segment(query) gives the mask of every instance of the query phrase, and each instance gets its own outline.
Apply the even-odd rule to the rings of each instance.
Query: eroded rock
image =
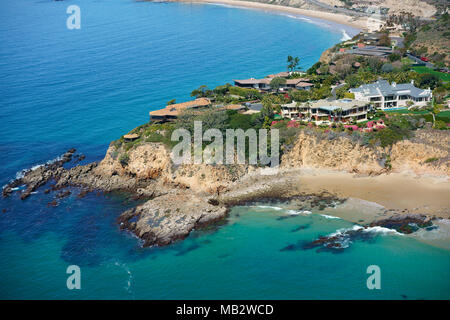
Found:
[[[162,246],[187,237],[193,229],[201,228],[225,218],[227,214],[228,210],[225,206],[211,205],[206,198],[200,195],[196,195],[189,191],[176,191],[158,197],[132,209],[125,211],[118,219],[119,224],[121,229],[130,231],[144,241],[144,246],[148,246],[157,245]]]

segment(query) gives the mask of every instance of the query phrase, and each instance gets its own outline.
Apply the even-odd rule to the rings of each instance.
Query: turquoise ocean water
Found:
[[[0,0],[0,182],[3,186],[21,170],[52,159],[73,146],[87,156],[85,163],[101,159],[110,141],[148,120],[148,111],[161,107],[170,99],[187,100],[192,90],[204,83],[211,88],[236,78],[259,77],[284,70],[286,55],[300,56],[304,69],[316,62],[322,51],[341,40],[345,32],[350,36],[357,31],[350,28],[310,19],[216,5],[135,2],[131,0],[94,1]],[[120,213],[133,204],[120,195],[89,195],[82,200],[70,195],[57,207],[46,207],[52,197],[41,192],[22,202],[16,195],[0,201],[0,227],[0,298],[56,299],[189,299],[213,298],[258,299],[334,298],[413,299],[450,298],[450,284],[446,273],[450,270],[450,251],[425,244],[413,237],[376,233],[369,239],[357,240],[340,253],[313,249],[305,250],[301,244],[338,230],[352,227],[352,223],[339,219],[329,219],[318,214],[289,216],[287,211],[256,207],[239,207],[232,210],[228,223],[209,231],[194,232],[187,240],[165,248],[141,248],[138,239],[118,230],[115,220]],[[82,272],[82,289],[71,291],[66,288],[66,267],[72,264],[80,265]],[[67,30],[66,25],[66,9],[71,3],[81,7],[82,30]],[[366,268],[373,264],[379,265],[382,272],[382,290],[368,290]]]

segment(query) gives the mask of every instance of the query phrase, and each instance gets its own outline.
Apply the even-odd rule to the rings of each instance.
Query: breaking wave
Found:
[[[20,171],[15,174],[15,178],[10,180],[7,184],[2,187],[3,190],[8,184],[14,182],[12,181],[18,180],[23,178],[27,172],[33,171],[43,166],[52,164],[58,161],[62,160],[62,156],[59,156],[42,164],[38,164],[31,167],[27,169],[24,169]],[[19,190],[16,188],[14,188],[13,191],[15,190]]]
[[[396,230],[378,226],[372,227],[368,227],[364,228],[364,227],[357,225],[355,225],[351,228],[345,228],[339,229],[335,232],[327,236],[330,237],[342,235],[343,235],[350,231],[358,231],[360,230],[364,232],[377,233],[384,234],[388,234],[405,235],[396,231]]]
[[[327,219],[341,219],[341,218],[334,216],[324,214],[320,214],[321,216]]]
[[[257,205],[259,206],[252,206],[255,208],[265,209],[269,209],[278,211],[285,210],[284,208],[273,206]]]
[[[341,39],[339,40],[343,41],[346,41],[352,39],[347,33],[346,30],[342,29],[342,35],[343,35]]]

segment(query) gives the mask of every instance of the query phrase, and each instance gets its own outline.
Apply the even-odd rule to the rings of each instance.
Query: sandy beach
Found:
[[[243,178],[231,188],[232,192],[224,198],[231,197],[238,198],[237,194],[243,194],[244,199],[271,197],[294,197],[301,194],[320,194],[327,193],[341,198],[352,199],[349,205],[354,206],[358,215],[354,217],[338,215],[343,218],[355,222],[362,218],[360,215],[362,207],[368,207],[367,218],[374,217],[373,213],[385,212],[390,209],[393,214],[400,213],[425,214],[443,218],[450,219],[450,181],[448,176],[417,175],[407,172],[383,174],[375,176],[364,176],[347,172],[315,168],[285,169],[267,168],[254,171]]]
[[[377,203],[388,209],[403,211],[411,213],[430,214],[449,219],[450,217],[450,183],[446,177],[416,176],[405,173],[397,173],[385,174],[373,177],[359,177],[353,174],[320,170],[320,172],[311,172],[301,173],[299,177],[300,187],[303,192],[310,193],[314,193],[325,191],[346,198],[355,198]]]
[[[358,18],[336,13],[303,9],[278,5],[275,5],[248,1],[228,0],[168,0],[168,2],[179,2],[200,3],[221,4],[230,6],[248,8],[267,11],[286,13],[305,16],[308,17],[325,20],[359,29],[365,29],[367,26],[367,18]],[[143,0],[146,1],[154,1],[152,0]]]

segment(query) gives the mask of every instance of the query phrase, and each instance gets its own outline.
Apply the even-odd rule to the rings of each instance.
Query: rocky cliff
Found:
[[[410,171],[416,174],[450,175],[450,164],[449,143],[450,136],[447,131],[429,130],[418,130],[412,139],[399,141],[390,147],[371,146],[365,145],[360,141],[349,136],[337,136],[332,133],[319,135],[315,133],[302,132],[291,150],[283,155],[281,162],[281,167],[292,168],[310,167],[321,169],[329,169],[363,174],[374,175],[385,173]]]
[[[68,186],[78,186],[82,188],[81,194],[96,189],[105,191],[124,190],[146,199],[145,203],[123,213],[118,220],[121,228],[132,232],[144,241],[144,246],[157,245],[166,245],[176,240],[185,238],[192,230],[225,218],[229,206],[265,198],[287,199],[301,196],[303,204],[305,199],[315,199],[312,203],[317,203],[330,195],[304,195],[295,172],[299,169],[313,168],[348,172],[363,175],[375,175],[406,171],[418,174],[428,174],[448,177],[450,173],[449,144],[450,136],[448,131],[426,130],[416,131],[414,138],[398,142],[389,147],[366,145],[355,135],[308,129],[300,132],[296,141],[289,149],[285,148],[280,167],[263,169],[247,165],[182,165],[176,166],[172,163],[169,150],[161,143],[144,142],[132,145],[112,143],[101,162],[64,169],[63,164],[70,161],[75,151],[70,149],[59,161],[28,171],[20,178],[12,182],[3,189],[3,196],[9,196],[17,186],[26,185],[26,190],[21,192],[21,196],[24,200],[35,190],[51,181],[55,182],[46,192],[60,190]],[[71,193],[59,192],[56,197],[66,196]]]

